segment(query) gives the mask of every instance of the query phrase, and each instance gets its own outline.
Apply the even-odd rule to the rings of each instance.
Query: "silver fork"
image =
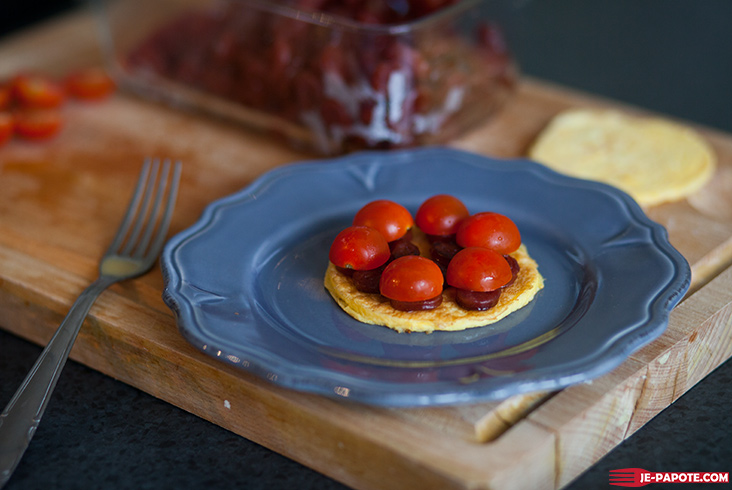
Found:
[[[146,159],[129,206],[115,237],[100,262],[98,278],[82,292],[24,380],[0,416],[0,488],[4,486],[22,457],[36,430],[84,320],[97,297],[107,288],[114,283],[139,276],[151,269],[163,246],[173,211],[182,167],[179,161],[174,164],[167,160],[160,164],[159,160]]]

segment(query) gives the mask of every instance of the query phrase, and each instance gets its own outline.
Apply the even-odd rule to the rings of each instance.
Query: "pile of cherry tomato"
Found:
[[[89,68],[76,71],[61,81],[48,76],[34,73],[21,73],[4,82],[0,82],[0,145],[8,141],[15,135],[25,139],[38,140],[50,138],[59,132],[63,124],[61,108],[70,99],[96,100],[106,97],[115,90],[115,84],[110,76],[103,70],[96,68]]]
[[[128,53],[123,63],[129,74],[145,84],[159,77],[307,128],[317,142],[319,152],[332,153],[368,148],[384,149],[410,147],[451,137],[495,109],[516,84],[516,70],[500,27],[486,20],[470,18],[458,23],[463,14],[451,14],[437,22],[406,24],[455,4],[457,0],[281,0],[272,4],[294,7],[300,15],[280,15],[244,2],[220,2],[217,8],[186,11],[155,29]],[[341,17],[369,25],[399,25],[399,29],[363,29],[341,21]],[[267,129],[279,131],[276,123]],[[327,20],[321,24],[308,18]]]
[[[449,195],[441,194],[431,197],[422,203],[414,218],[404,206],[389,200],[371,201],[357,212],[351,225],[336,236],[330,248],[329,259],[343,273],[350,277],[359,291],[380,294],[389,299],[395,309],[404,311],[427,310],[435,308],[441,304],[444,286],[456,289],[456,301],[461,307],[471,310],[488,310],[497,303],[502,290],[513,283],[519,271],[519,265],[510,254],[518,249],[521,244],[520,232],[512,220],[501,214],[490,212],[471,214],[461,200]],[[412,229],[415,225],[429,238],[431,258],[421,257],[419,248],[412,242]]]

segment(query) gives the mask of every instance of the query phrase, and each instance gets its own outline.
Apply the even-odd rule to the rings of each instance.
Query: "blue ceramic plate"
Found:
[[[174,312],[184,338],[207,354],[286,387],[373,404],[396,406],[436,405],[491,400],[536,390],[553,390],[597,377],[613,369],[638,348],[659,336],[667,325],[669,312],[680,300],[690,284],[690,269],[685,259],[669,244],[665,229],[648,219],[631,197],[606,185],[562,176],[538,164],[521,160],[502,161],[446,148],[431,148],[410,151],[356,154],[320,162],[294,164],[271,171],[242,191],[212,203],[195,225],[171,239],[162,254],[162,264],[166,285],[163,299]],[[385,327],[362,324],[343,313],[322,286],[331,241],[365,202],[381,198],[396,200],[414,212],[425,198],[442,192],[460,197],[472,212],[491,210],[511,216],[521,230],[522,238],[545,279],[545,287],[529,305],[496,324],[457,332],[399,334]]]

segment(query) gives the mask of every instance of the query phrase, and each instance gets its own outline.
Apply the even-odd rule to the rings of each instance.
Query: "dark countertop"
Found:
[[[168,488],[333,489],[346,487],[269,450],[144,393],[71,361],[66,367],[35,438],[6,489]],[[526,74],[732,133],[732,37],[729,33],[732,5],[729,0],[706,0],[702,3],[683,0],[619,0],[591,2],[580,0],[511,0],[519,6],[513,46]],[[732,471],[732,427],[728,418],[732,404],[732,361],[728,361],[567,487],[571,490],[609,488],[608,473],[611,469],[638,467],[653,471]],[[41,348],[0,330],[0,405],[5,405],[40,352]],[[0,11],[0,35],[76,3],[46,1],[33,4],[33,8],[7,4]],[[694,484],[654,484],[647,488],[692,489]],[[732,484],[699,487],[732,488]]]

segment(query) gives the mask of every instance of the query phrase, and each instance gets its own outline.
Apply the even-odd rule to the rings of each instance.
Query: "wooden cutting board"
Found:
[[[732,355],[732,135],[697,127],[719,155],[719,172],[707,187],[688,200],[647,209],[648,215],[668,228],[671,241],[692,264],[693,278],[691,292],[673,312],[667,332],[605,377],[557,392],[522,395],[500,402],[456,407],[393,409],[362,406],[282,389],[201,354],[179,336],[172,314],[161,300],[162,278],[157,270],[139,279],[114,286],[95,304],[71,355],[73,359],[167,401],[359,489],[561,488]],[[264,172],[279,165],[312,157],[227,123],[184,113],[119,93],[101,104],[71,103],[64,108],[66,127],[56,139],[42,143],[14,141],[0,149],[0,327],[35,342],[45,344],[79,293],[95,277],[97,264],[119,221],[144,156],[168,157],[184,161],[182,188],[172,226],[173,234],[193,225],[208,202],[236,191]],[[456,147],[498,157],[522,157],[528,145],[554,114],[567,107],[610,106],[631,112],[640,110],[526,79],[514,98],[498,117],[452,144]],[[93,20],[82,11],[0,42],[0,77],[33,67],[57,74],[99,61]]]

